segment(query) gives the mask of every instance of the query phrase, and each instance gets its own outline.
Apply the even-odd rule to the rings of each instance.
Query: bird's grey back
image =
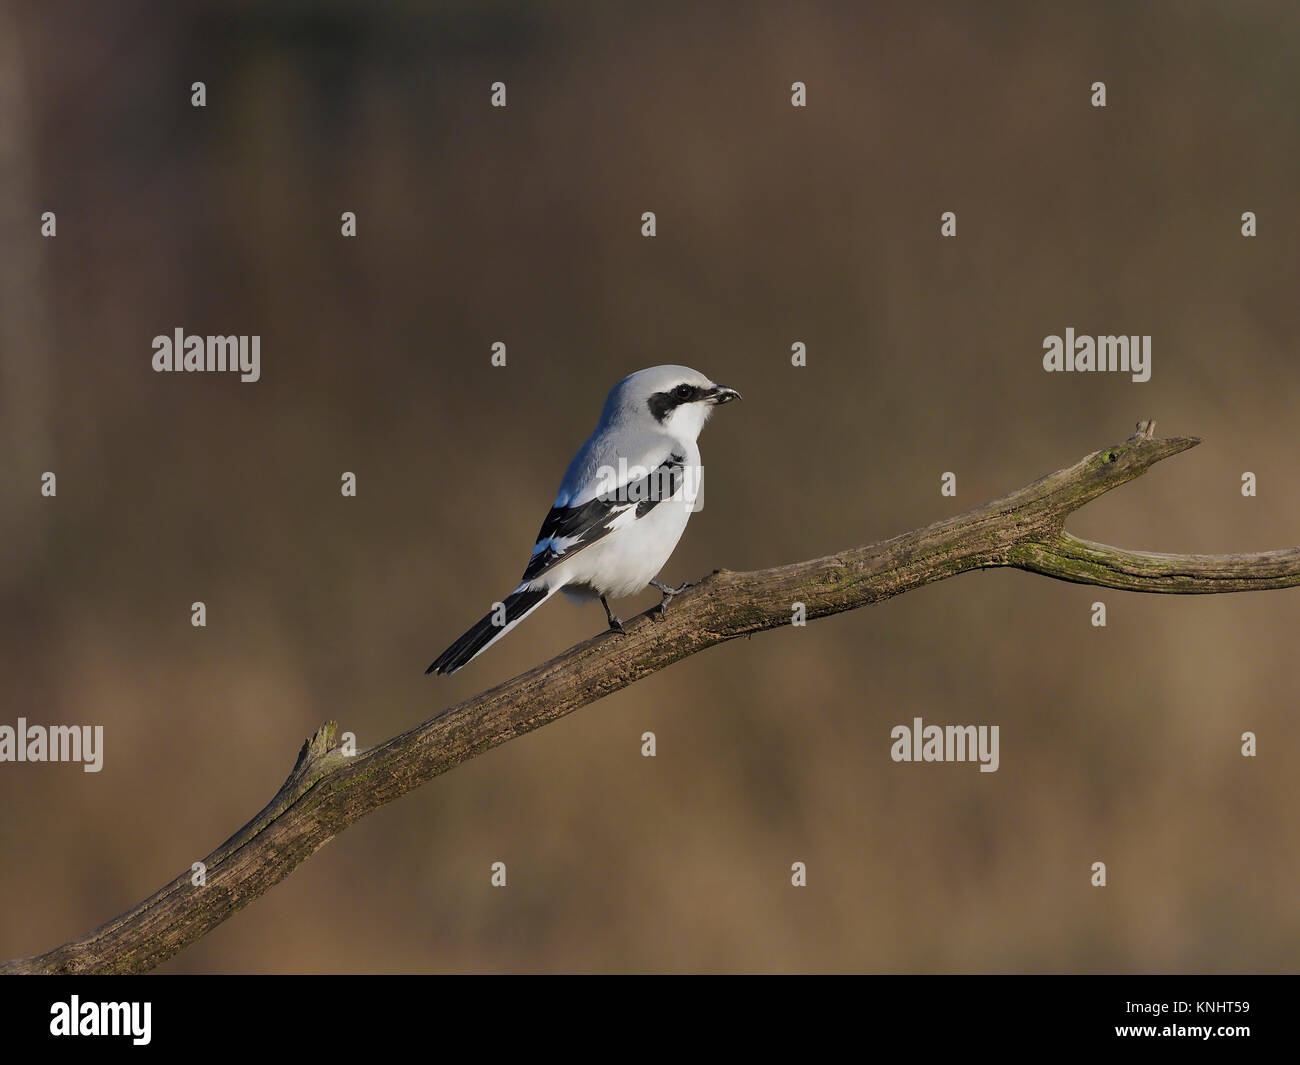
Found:
[[[630,374],[613,387],[607,397],[597,427],[572,460],[563,479],[556,501],[557,507],[578,505],[594,497],[600,489],[597,472],[605,466],[618,470],[620,457],[628,468],[643,467],[642,474],[657,467],[674,451],[689,462],[698,463],[696,447],[675,440],[659,426],[649,408],[649,399],[654,393],[666,391],[683,382],[703,386],[712,384],[707,376],[691,368],[677,365],[663,365],[649,368]]]
[[[614,482],[620,486],[630,478],[641,476],[658,466],[675,450],[680,454],[682,449],[668,434],[648,428],[635,427],[630,431],[618,425],[610,426],[602,422],[575,455],[566,471],[556,499],[556,506],[576,506],[594,498],[601,489],[609,490],[610,484],[597,476],[603,467],[626,473]]]

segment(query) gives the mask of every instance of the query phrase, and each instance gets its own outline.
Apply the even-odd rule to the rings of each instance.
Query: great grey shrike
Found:
[[[674,589],[654,579],[675,549],[698,498],[702,468],[697,439],[714,407],[741,398],[739,393],[688,367],[668,365],[641,370],[621,380],[608,394],[597,427],[570,462],[554,504],[542,526],[520,584],[431,664],[426,673],[452,674],[506,634],[558,590],[580,599],[600,598],[611,628],[621,630],[621,621],[612,615],[606,598],[632,596],[652,584],[663,593],[660,609],[686,585]]]

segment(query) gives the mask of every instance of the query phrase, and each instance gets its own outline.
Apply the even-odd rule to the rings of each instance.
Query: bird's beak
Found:
[[[715,385],[710,391],[708,397],[711,404],[716,405],[721,405],[736,400],[740,400],[742,397],[738,391],[729,387],[720,385]]]

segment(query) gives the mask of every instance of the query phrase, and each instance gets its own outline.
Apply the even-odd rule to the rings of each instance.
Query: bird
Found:
[[[578,600],[600,599],[610,629],[623,632],[622,621],[612,613],[607,599],[631,596],[653,585],[663,594],[658,608],[662,616],[673,596],[690,587],[689,581],[675,588],[655,579],[673,552],[699,499],[702,469],[697,439],[714,408],[742,398],[739,392],[687,366],[663,365],[637,371],[619,381],[607,395],[597,426],[569,463],[552,506],[541,526],[520,583],[488,613],[436,658],[425,673],[453,674],[500,639],[559,590]]]

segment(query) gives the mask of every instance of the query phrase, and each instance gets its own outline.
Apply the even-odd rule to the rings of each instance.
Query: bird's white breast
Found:
[[[681,485],[673,496],[659,503],[643,516],[630,521],[553,569],[554,577],[564,581],[568,594],[605,596],[619,598],[638,594],[659,574],[676,547],[687,525],[699,492],[702,473],[698,448],[692,445],[686,458],[687,470]]]

